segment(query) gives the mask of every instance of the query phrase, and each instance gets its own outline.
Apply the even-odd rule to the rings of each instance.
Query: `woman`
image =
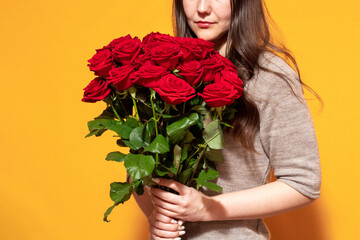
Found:
[[[174,0],[174,8],[176,16],[176,34],[181,37],[196,37],[212,41],[220,54],[230,59],[238,68],[238,73],[244,84],[244,92],[240,100],[236,117],[233,122],[234,129],[230,129],[224,135],[226,147],[222,151],[226,162],[217,164],[217,169],[220,174],[216,183],[224,188],[220,194],[202,188],[198,191],[172,180],[160,179],[159,184],[172,188],[181,194],[177,195],[155,188],[150,189],[141,196],[134,195],[138,204],[148,218],[150,227],[150,238],[154,240],[163,239],[203,239],[246,239],[253,240],[270,238],[270,234],[262,219],[271,216],[302,207],[311,203],[320,196],[321,174],[318,146],[309,109],[303,96],[302,86],[307,87],[318,97],[314,92],[301,81],[295,60],[284,46],[273,44],[270,34],[265,13],[266,9],[262,0]],[[297,69],[296,73],[278,54],[291,61]],[[268,181],[272,169],[277,180],[273,182]]]

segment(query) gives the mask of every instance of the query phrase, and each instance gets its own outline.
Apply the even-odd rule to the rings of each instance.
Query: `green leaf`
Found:
[[[195,124],[199,121],[199,117],[197,113],[191,113],[189,117],[184,117],[174,122],[166,127],[166,131],[169,137],[171,142],[174,143],[181,141],[185,136],[190,126],[194,125]]]
[[[235,114],[237,111],[237,110],[228,106],[227,106],[223,112],[222,113],[223,119],[230,120],[234,118]]]
[[[145,126],[143,134],[142,138],[143,136],[143,139],[144,145],[147,146],[151,143],[151,137],[152,135],[146,126]]]
[[[115,132],[122,138],[128,139],[133,128],[130,127],[126,125],[121,122],[114,119],[98,119],[88,122],[88,127],[90,132],[94,129],[103,129],[104,127]]]
[[[168,139],[166,138],[162,135],[158,135],[144,150],[144,152],[149,152],[163,154],[170,151]]]
[[[185,159],[186,161],[186,159],[188,156],[187,148],[185,147],[183,148],[182,149],[181,155],[181,159],[180,159],[182,163]]]
[[[198,105],[200,101],[200,97],[198,95],[196,96],[189,101],[190,105],[193,106]]]
[[[124,154],[118,151],[114,151],[116,152],[111,152],[106,156],[106,160],[110,160],[118,162],[123,162],[125,160],[126,154]]]
[[[210,148],[215,149],[220,149],[224,148],[225,145],[223,137],[223,133],[218,119],[217,119],[207,124],[203,132],[203,137],[204,139],[207,143]]]
[[[190,167],[191,166],[192,168],[195,163],[196,162],[196,158],[191,158],[189,161],[188,166]]]
[[[85,138],[94,135],[97,137],[101,136],[107,129],[106,128],[103,128],[99,129],[93,129],[90,133],[85,136]]]
[[[170,166],[166,166],[165,164],[161,166],[163,167],[161,168],[167,169],[165,170],[169,170],[168,171],[167,175],[171,178],[175,178],[174,177],[176,174],[176,170],[175,166],[173,162],[166,164],[169,165]]]
[[[189,132],[186,133],[186,135],[183,140],[184,143],[191,143],[195,138],[193,134],[189,131]]]
[[[132,117],[129,117],[125,120],[127,121],[123,124],[133,129],[137,127],[138,125],[138,123],[136,119]]]
[[[189,121],[190,126],[194,125],[195,124],[199,121],[199,117],[198,113],[191,113],[188,118],[189,118],[190,122]]]
[[[117,142],[116,142],[119,147],[128,147],[122,139],[118,139]]]
[[[95,119],[111,119],[116,118],[116,117],[112,108],[113,107],[109,107],[105,109],[98,117],[94,118]]]
[[[122,141],[125,145],[131,149],[136,150],[137,150],[137,148],[131,144],[131,142],[127,140],[122,140]]]
[[[107,129],[107,128],[101,125],[96,121],[92,120],[87,123],[89,131],[91,132],[85,136],[86,137],[84,138],[89,137],[93,135],[97,136],[97,137],[102,135],[102,133],[104,133]]]
[[[203,186],[211,190],[213,190],[219,192],[223,189],[222,188],[216,184],[212,182],[207,182],[214,179],[218,177],[219,174],[218,171],[211,169],[210,168],[207,172],[204,168],[200,173],[197,179],[197,183],[201,186]]]
[[[155,111],[157,111],[159,113],[163,112],[164,106],[164,101],[161,99],[156,99],[154,102],[154,107]]]
[[[155,161],[153,157],[154,156],[149,155],[135,154],[127,154],[125,158],[125,162],[124,165],[132,180],[135,181],[148,175],[151,174],[154,169],[155,165]]]
[[[112,212],[113,208],[117,206],[121,203],[123,203],[128,200],[131,196],[133,190],[132,188],[132,184],[125,182],[127,183],[116,182],[114,182],[110,184],[111,189],[110,191],[110,195],[111,199],[115,202],[114,205],[108,208],[104,215],[103,221],[109,222],[111,221],[107,219],[108,215]]]
[[[100,122],[97,120],[91,120],[93,121],[89,121],[88,124],[87,122],[88,128],[90,132],[94,130],[104,129],[105,127],[100,125]]]
[[[176,174],[178,172],[180,164],[181,156],[181,154],[182,150],[180,146],[176,145],[175,146],[173,152],[174,153],[173,160],[174,165],[176,170]]]
[[[105,213],[104,212],[104,216],[103,221],[108,222],[109,222],[112,221],[107,219],[108,215],[112,212],[113,208],[117,206],[119,204],[114,204],[113,206],[109,207]]]
[[[154,169],[154,171],[156,175],[161,177],[169,173],[169,171],[164,168],[163,169],[160,165],[160,167]]]
[[[155,134],[155,122],[152,118],[148,123],[147,121],[146,128],[149,132],[150,134],[150,136],[151,136]]]
[[[189,127],[189,122],[190,122],[189,118],[185,117],[171,124],[166,127],[166,131],[171,141],[171,142],[175,143],[183,139]]]
[[[142,195],[144,192],[143,184],[143,180],[141,179],[138,180],[132,183],[132,185],[134,190],[138,195]]]
[[[164,118],[172,118],[176,116],[165,114],[160,115]]]
[[[207,148],[204,154],[206,159],[210,160],[210,161],[223,163],[224,161],[224,157],[221,151],[216,149]]]
[[[123,203],[128,200],[130,199],[132,192],[132,184],[127,182],[124,183],[120,182],[114,182],[110,184],[111,189],[110,192],[110,198],[116,203]]]
[[[222,190],[222,187],[221,187],[215,183],[211,182],[205,182],[201,185],[209,189],[214,191],[219,192]]]
[[[204,127],[204,115],[199,114],[199,121],[194,125],[190,127],[189,131],[195,136],[202,136]]]
[[[191,111],[195,111],[203,115],[207,114],[208,112],[208,111],[205,107],[200,105],[197,105],[193,107],[189,110]]]
[[[185,184],[188,179],[190,178],[191,174],[194,170],[191,166],[190,168],[189,168],[185,170],[180,174],[179,173],[178,180],[179,182],[183,184]]]
[[[144,126],[145,125],[142,125],[135,128],[134,128],[129,137],[129,139],[131,143],[136,149],[136,150],[146,145],[144,142],[143,138]]]

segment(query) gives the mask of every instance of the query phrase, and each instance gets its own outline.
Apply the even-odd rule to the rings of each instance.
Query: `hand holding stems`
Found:
[[[156,212],[160,213],[168,217],[179,219],[185,221],[207,221],[207,220],[211,213],[210,210],[212,203],[212,198],[203,194],[203,193],[191,187],[189,187],[174,180],[161,178],[157,178],[152,180],[159,185],[165,186],[174,190],[180,194],[178,195],[165,191],[158,188],[152,188],[148,190],[155,207]]]
[[[182,227],[183,222],[177,221],[170,217],[164,215],[160,213],[154,208],[150,216],[148,217],[149,227],[150,236],[152,240],[178,240],[182,239],[178,236],[185,234],[184,227],[183,225]]]

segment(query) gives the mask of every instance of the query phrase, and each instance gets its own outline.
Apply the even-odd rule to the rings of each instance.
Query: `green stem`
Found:
[[[158,129],[157,125],[158,121],[156,118],[154,105],[153,102],[152,95],[150,98],[152,108],[154,123],[155,121],[155,128],[156,136],[158,136]],[[159,163],[159,155],[160,154],[156,153],[155,166],[157,167]]]
[[[193,164],[194,171],[192,173],[190,179],[189,177],[188,186],[193,180],[193,178],[196,171],[198,165],[201,159],[203,154],[204,154],[205,150],[206,150],[207,144],[206,144],[204,148],[203,148],[196,161],[194,165]]]
[[[200,147],[198,148],[197,149],[190,157],[188,157],[185,161],[185,162],[189,162],[194,155],[202,148]]]
[[[153,101],[151,96],[150,99],[153,113],[153,118],[155,122],[156,137],[158,134],[157,122],[158,122],[156,118],[154,106]]]
[[[132,98],[132,99],[134,106],[135,110],[136,118],[139,124],[140,125],[141,125],[141,121],[139,116],[136,102],[134,98]]]
[[[185,114],[186,101],[185,103],[184,101],[183,106],[183,114]]]
[[[119,120],[123,123],[124,123],[124,121],[119,115],[114,107],[112,103],[110,103],[111,106],[115,114]]]

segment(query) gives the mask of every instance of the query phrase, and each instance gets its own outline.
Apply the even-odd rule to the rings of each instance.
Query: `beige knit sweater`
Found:
[[[255,149],[261,154],[254,154],[244,149],[239,142],[235,141],[228,134],[224,135],[226,147],[222,151],[225,159],[225,163],[217,163],[217,169],[220,174],[216,181],[223,189],[220,194],[247,189],[266,184],[271,168],[275,169],[274,174],[278,181],[284,182],[304,195],[314,199],[319,198],[321,182],[321,173],[318,146],[311,115],[306,102],[303,98],[302,88],[295,73],[283,59],[270,53],[264,53],[259,60],[261,65],[276,71],[284,73],[291,77],[291,86],[301,98],[302,103],[293,95],[289,86],[281,79],[275,75],[264,71],[257,71],[253,78],[245,87],[246,93],[256,102],[260,115],[260,127],[255,138]],[[191,240],[247,240],[270,239],[270,232],[261,218],[257,220],[237,220],[202,222],[185,222],[186,234],[180,238]],[[200,190],[209,196],[219,194],[203,188]]]

